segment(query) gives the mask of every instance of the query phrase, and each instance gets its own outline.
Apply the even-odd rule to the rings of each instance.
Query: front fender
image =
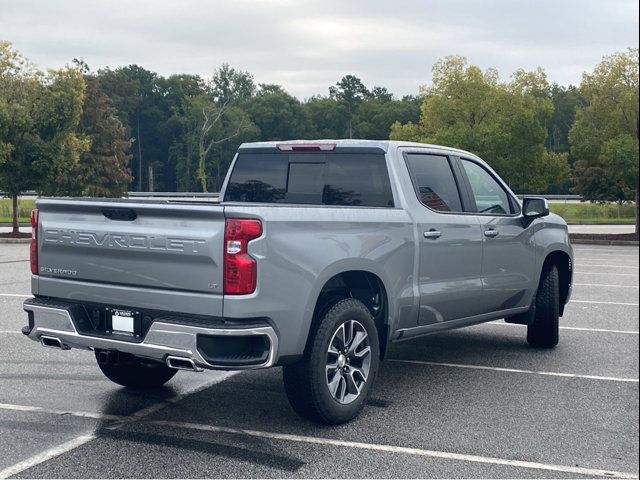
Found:
[[[547,217],[536,221],[535,229],[535,235],[537,270],[537,278],[540,278],[545,261],[552,255],[560,252],[565,253],[569,260],[569,268],[568,291],[565,303],[569,301],[571,293],[571,288],[573,272],[574,254],[569,238],[568,228],[565,222],[557,215],[552,214]]]

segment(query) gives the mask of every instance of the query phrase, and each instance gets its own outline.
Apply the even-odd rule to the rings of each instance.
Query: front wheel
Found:
[[[286,393],[293,408],[298,414],[315,422],[326,424],[340,424],[355,418],[363,408],[368,397],[379,365],[379,342],[376,326],[370,312],[360,301],[350,298],[337,301],[320,319],[311,335],[306,353],[302,360],[295,364],[283,367],[283,375]]]
[[[530,346],[537,348],[553,348],[559,343],[559,313],[560,305],[559,280],[558,271],[555,265],[545,265],[541,277],[535,301],[535,318],[533,324],[528,326],[527,335],[527,341]]]
[[[130,355],[120,353],[114,357],[118,360],[105,361],[105,356],[100,354],[106,353],[96,350],[95,354],[98,365],[102,372],[108,379],[117,384],[127,387],[145,389],[157,388],[163,385],[173,377],[178,371],[158,362],[146,361],[140,358]]]

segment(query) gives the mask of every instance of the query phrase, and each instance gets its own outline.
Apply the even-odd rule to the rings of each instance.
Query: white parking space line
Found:
[[[637,289],[640,287],[637,285],[624,285],[606,284],[602,284],[582,283],[573,283],[574,286],[589,286],[604,287],[625,288],[632,288]]]
[[[20,334],[23,333],[19,330],[0,330],[0,334]]]
[[[561,326],[560,329],[563,330],[586,331],[591,332],[612,333],[625,334],[629,334],[638,335],[639,333],[638,331],[624,330],[601,329],[591,328]]]
[[[597,252],[598,255],[616,256],[625,257],[638,257],[640,252],[636,249],[635,251],[629,250],[603,250],[599,249],[579,248],[574,247],[574,253],[585,252]],[[610,252],[616,252],[614,253],[608,253]],[[629,253],[622,253],[627,252]]]
[[[150,415],[161,409],[178,402],[188,396],[199,392],[216,384],[225,380],[238,372],[224,372],[223,374],[211,381],[168,399],[150,405],[126,417],[98,414],[99,416],[90,418],[99,418],[107,420],[114,420],[110,426],[104,426],[102,428],[117,429],[128,424],[141,420],[146,416]],[[0,479],[6,478],[17,474],[32,467],[75,449],[97,438],[98,434],[94,432],[93,433],[81,435],[72,439],[67,442],[35,455],[0,471]],[[76,415],[81,416],[87,412],[63,412],[36,407],[39,410],[33,410],[31,407],[2,404],[8,409],[27,411],[36,411],[44,413],[50,413],[66,415]]]
[[[591,476],[605,476],[623,478],[636,478],[635,474],[610,470],[591,469],[518,460],[489,457],[390,445],[356,442],[326,438],[261,431],[238,429],[185,422],[159,421],[147,421],[141,419],[144,423],[166,427],[249,436],[278,440],[379,451],[384,452],[462,461],[500,465],[522,468],[580,474]],[[40,463],[72,450],[96,438],[96,434],[80,436],[17,464],[4,470],[0,471],[0,478],[7,478]],[[50,410],[38,407],[9,404],[0,404],[0,409],[28,412],[32,412],[105,419],[117,419],[130,423],[131,417],[98,414],[90,412],[68,412],[57,410]]]
[[[77,417],[105,420],[109,420],[113,421],[117,420],[121,420],[126,417],[115,415],[83,411],[71,411],[52,409],[48,409],[43,407],[11,404],[0,403],[0,410],[5,410],[38,413],[57,415],[69,415]]]
[[[625,306],[639,306],[639,304],[637,303],[614,302],[602,301],[578,300],[571,299],[569,303],[577,303],[598,304],[614,305]]]
[[[577,260],[582,261],[588,261],[586,262],[593,261],[620,261],[627,262],[630,260],[623,260],[618,258],[620,257],[612,258],[608,258],[603,256],[599,257],[591,256],[583,256],[585,257],[581,257]],[[625,256],[628,258],[633,258],[635,257],[629,256]]]
[[[579,272],[574,272],[575,275],[595,275],[604,276],[602,275],[609,276],[628,276],[638,278],[638,274],[628,273],[622,273],[600,272],[587,272],[577,271]]]
[[[638,335],[640,333],[638,331],[626,330],[622,330],[602,329],[596,328],[576,327],[560,326],[559,328],[562,330],[585,331],[588,332],[609,333],[626,334]],[[494,325],[512,327],[524,327],[525,325],[516,324],[508,323],[501,321],[493,321],[480,324],[476,326],[490,325]]]
[[[577,264],[576,262],[575,266],[578,267],[591,267],[612,268],[618,268],[635,269],[639,269],[640,267],[636,266],[624,266],[618,265],[596,264]]]
[[[0,297],[13,297],[26,298],[34,296],[31,294],[12,294],[0,293]]]
[[[76,437],[64,443],[47,450],[15,464],[0,471],[0,479],[8,478],[32,467],[75,449],[97,438],[95,434],[89,434]]]
[[[556,372],[551,372],[528,370],[508,368],[465,364],[457,364],[442,362],[436,362],[396,359],[389,359],[388,361],[392,362],[413,364],[457,368],[495,371],[513,373],[533,374],[537,375],[558,377],[573,378],[630,383],[638,383],[639,379],[628,378],[612,377]]]
[[[216,433],[223,433],[284,441],[357,449],[435,458],[522,468],[585,475],[592,477],[603,476],[622,478],[637,478],[637,474],[632,473],[549,464],[527,461],[473,455],[390,445],[358,442],[320,437],[306,436],[282,433],[232,428],[183,422],[163,421],[159,420],[146,422],[158,426],[195,430]]]
[[[591,254],[586,254],[576,253],[575,257],[579,259],[583,259],[587,260],[593,258],[602,258],[607,260],[626,259],[638,259],[639,255],[637,254],[609,254],[605,253]]]

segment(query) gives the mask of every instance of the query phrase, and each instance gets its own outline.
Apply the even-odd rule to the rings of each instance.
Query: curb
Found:
[[[630,240],[627,241],[623,240],[604,240],[574,239],[570,239],[571,244],[586,245],[596,245],[619,246],[639,246],[639,242]]]
[[[0,244],[29,244],[32,240],[29,238],[0,238]]]

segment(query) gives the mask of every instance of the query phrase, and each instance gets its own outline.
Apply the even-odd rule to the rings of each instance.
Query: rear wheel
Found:
[[[527,341],[530,346],[538,348],[553,348],[559,343],[559,314],[560,304],[559,281],[558,270],[554,264],[544,266],[537,293],[535,305],[535,318],[533,324],[528,326],[527,335]]]
[[[286,393],[293,408],[300,415],[315,422],[327,424],[339,424],[350,420],[357,416],[363,408],[368,397],[379,365],[379,347],[377,329],[370,312],[360,301],[350,298],[339,300],[323,314],[311,335],[307,351],[301,362],[282,368]]]
[[[146,389],[155,388],[162,386],[176,374],[178,370],[170,368],[164,364],[157,362],[147,361],[135,356],[114,352],[108,352],[96,350],[95,354],[98,365],[104,375],[113,382],[126,387]]]

